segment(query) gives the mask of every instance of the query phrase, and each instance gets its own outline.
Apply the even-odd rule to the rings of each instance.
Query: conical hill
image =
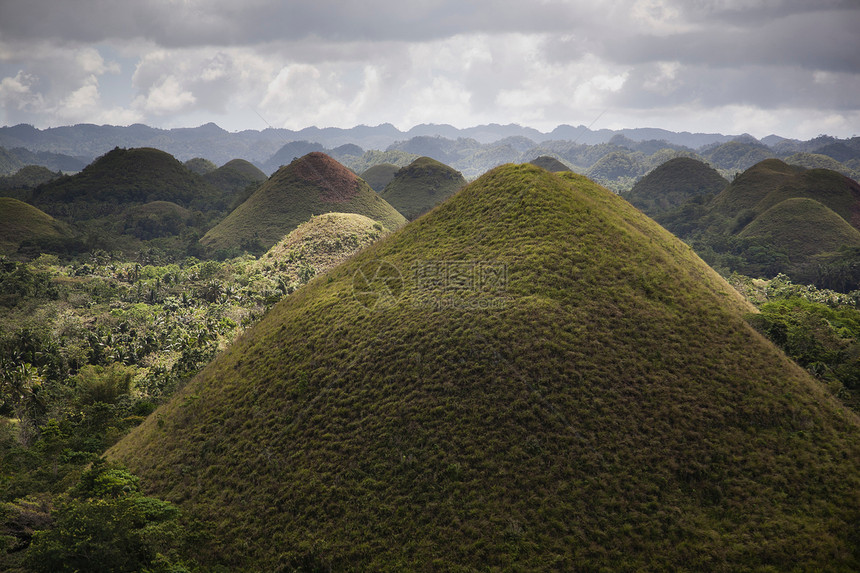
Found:
[[[724,189],[729,182],[714,169],[702,161],[686,157],[676,157],[658,166],[634,184],[631,190],[623,195],[627,200],[647,214],[652,217],[677,207],[695,197],[703,195],[715,195]]]
[[[202,238],[200,243],[212,250],[241,248],[252,242],[258,242],[262,248],[268,249],[287,234],[312,216],[332,212],[354,213],[364,215],[380,223],[388,229],[394,229],[406,222],[403,216],[377,194],[362,180],[331,157],[319,152],[312,152],[281,168],[247,199]]]
[[[755,165],[744,172],[713,199],[712,210],[733,217],[743,210],[749,210],[757,215],[789,198],[802,197],[813,199],[831,209],[857,229],[860,229],[860,184],[841,174],[827,169],[805,169],[787,164],[777,159],[768,159]]]
[[[380,194],[409,220],[415,219],[446,199],[466,184],[466,181],[460,172],[430,157],[420,157],[408,165],[398,170],[391,181],[387,184]]]
[[[248,570],[785,570],[856,569],[860,479],[860,421],[743,320],[751,307],[685,245],[617,196],[577,174],[556,175],[531,165],[504,165],[484,175],[436,209],[296,291],[108,453],[140,475],[150,492],[180,504],[188,517],[209,525],[196,557],[209,566]]]
[[[127,149],[115,148],[97,159],[77,174],[56,179],[37,187],[33,194],[33,204],[50,214],[61,215],[79,220],[90,219],[120,212],[130,205],[138,205],[156,201],[169,201],[185,207],[205,211],[221,208],[220,204],[223,200],[219,191],[168,153],[152,148],[139,148]]]
[[[747,225],[739,235],[743,237],[759,238],[770,247],[785,253],[791,258],[802,260],[810,256],[836,251],[843,247],[860,248],[860,232],[849,224],[835,212],[817,201],[808,198],[796,197],[785,200],[770,208]]]
[[[72,237],[72,233],[67,225],[55,219],[37,208],[16,199],[7,197],[0,197],[0,253],[10,253],[16,251],[23,241],[38,241],[48,239],[60,239]]]

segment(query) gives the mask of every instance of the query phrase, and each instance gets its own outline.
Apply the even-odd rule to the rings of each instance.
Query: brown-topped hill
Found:
[[[391,230],[405,223],[403,216],[371,189],[369,185],[331,157],[319,152],[312,152],[279,169],[243,203],[201,239],[201,243],[210,250],[245,248],[254,242],[258,248],[268,249],[287,234],[312,216],[332,212],[354,213],[367,216]]]

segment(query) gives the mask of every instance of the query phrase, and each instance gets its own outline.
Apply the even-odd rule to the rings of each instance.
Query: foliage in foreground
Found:
[[[179,551],[184,541],[184,530],[178,508],[172,504],[145,495],[140,491],[138,478],[120,466],[97,459],[81,476],[80,480],[67,492],[56,497],[53,503],[33,498],[1,506],[4,522],[0,534],[0,541],[8,553],[6,559],[7,566],[37,573],[86,572],[180,572],[185,570],[180,564]]]

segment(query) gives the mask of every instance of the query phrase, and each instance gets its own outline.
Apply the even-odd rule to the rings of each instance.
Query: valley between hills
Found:
[[[860,138],[803,141],[643,130],[593,131],[564,125],[547,134],[517,126],[373,128],[228,133],[211,124],[188,130],[80,125],[41,131],[26,125],[0,128],[0,559],[2,571],[448,571],[501,570],[854,571],[860,563]]]

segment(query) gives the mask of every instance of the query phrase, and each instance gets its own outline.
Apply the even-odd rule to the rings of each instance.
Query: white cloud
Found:
[[[162,77],[159,82],[150,87],[145,95],[138,96],[132,106],[148,114],[162,115],[179,112],[190,108],[196,101],[195,96],[189,91],[184,89],[177,78],[173,76]]]
[[[818,121],[844,134],[852,129],[832,118],[855,121],[860,102],[860,37],[856,33],[860,4],[844,0],[806,2],[799,0],[616,0],[598,3],[581,0],[518,1],[435,0],[407,3],[391,0],[295,2],[166,2],[141,0],[130,5],[89,0],[63,4],[44,0],[5,0],[0,25],[0,119],[8,123],[27,121],[42,127],[73,121],[99,121],[110,118],[178,126],[203,119],[234,129],[260,126],[245,123],[255,110],[273,124],[299,128],[313,124],[343,127],[390,122],[407,129],[415,122],[449,123],[463,127],[488,122],[517,122],[548,130],[560,123],[587,123],[607,108],[606,121],[636,121],[624,127],[668,123],[692,131],[716,124],[721,131],[746,120],[757,130],[772,125],[790,136]]]

